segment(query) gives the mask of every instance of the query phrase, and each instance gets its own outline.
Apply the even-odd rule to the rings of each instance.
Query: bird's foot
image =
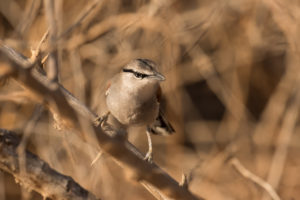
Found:
[[[107,112],[106,114],[100,117],[97,117],[94,122],[96,126],[100,126],[103,127],[106,123],[108,119],[110,112]]]
[[[148,151],[144,158],[144,160],[150,163],[154,162],[153,161],[153,152],[152,151]]]
[[[148,142],[148,151],[145,157],[144,156],[144,160],[149,161],[147,162],[151,163],[153,162],[153,158],[152,143],[151,136],[149,131],[147,129],[146,133]]]

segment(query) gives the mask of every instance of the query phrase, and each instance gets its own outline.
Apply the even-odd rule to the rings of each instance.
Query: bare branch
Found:
[[[16,181],[20,183],[24,187],[37,192],[41,194],[44,198],[61,199],[96,200],[97,198],[91,193],[83,188],[70,177],[63,175],[59,173],[53,169],[45,162],[39,158],[35,155],[27,151],[24,153],[25,157],[26,163],[25,167],[26,173],[21,173],[19,163],[20,157],[17,152],[17,148],[20,142],[18,138],[15,133],[0,128],[0,168],[5,171],[11,174],[15,177]]]

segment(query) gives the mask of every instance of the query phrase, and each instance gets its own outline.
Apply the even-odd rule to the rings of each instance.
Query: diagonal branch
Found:
[[[23,187],[28,188],[37,192],[41,194],[44,198],[59,199],[66,199],[73,200],[71,199],[84,200],[96,200],[97,198],[91,193],[83,188],[70,177],[59,173],[53,169],[45,162],[39,158],[35,155],[27,151],[24,153],[26,162],[25,168],[26,172],[20,170],[19,161],[21,159],[17,152],[17,148],[20,144],[20,140],[15,133],[0,128],[0,169],[1,169],[13,175],[17,181],[21,183]]]
[[[96,133],[97,141],[102,150],[113,157],[116,162],[123,167],[126,172],[131,175],[130,177],[143,184],[149,184],[153,186],[161,193],[169,198],[176,199],[187,199],[191,200],[202,199],[192,194],[192,193],[182,186],[168,174],[155,164],[144,161],[143,156],[137,149],[135,146],[121,138],[116,134],[109,135],[104,132],[101,127],[95,126],[93,122],[90,118],[92,116],[97,116],[96,114],[79,112],[70,105],[66,99],[70,99],[71,94],[66,96],[66,89],[57,84],[56,87],[51,87],[54,85],[49,80],[44,78],[39,74],[35,73],[31,68],[25,68],[10,57],[5,60],[16,72],[13,77],[43,100],[52,112],[54,109],[60,116],[64,120],[68,122],[68,124],[80,131],[84,135],[92,134],[90,130],[83,129],[78,122],[79,116],[84,119],[86,119],[91,127],[93,132]],[[4,48],[2,44],[0,47],[0,51],[5,55],[8,47]]]

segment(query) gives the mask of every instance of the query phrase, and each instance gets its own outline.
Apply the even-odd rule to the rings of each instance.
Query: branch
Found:
[[[0,12],[12,26],[15,30],[16,29],[19,23],[21,18],[22,18],[22,10],[16,0],[7,1],[5,0],[0,0]]]
[[[64,120],[68,122],[68,124],[80,131],[84,135],[89,135],[94,132],[98,141],[97,141],[102,151],[112,156],[117,163],[123,167],[126,172],[131,175],[130,177],[144,184],[149,184],[153,186],[161,193],[169,198],[178,199],[187,199],[191,200],[202,199],[192,194],[192,193],[182,186],[168,174],[160,168],[155,163],[151,163],[144,161],[143,156],[130,142],[124,140],[117,134],[110,135],[104,132],[99,126],[95,126],[93,122],[89,117],[98,115],[91,113],[93,112],[86,113],[82,112],[78,112],[70,105],[66,99],[70,101],[69,97],[66,97],[66,89],[57,84],[55,88],[52,81],[51,85],[49,81],[41,76],[42,75],[36,73],[28,67],[26,68],[15,62],[13,58],[9,57],[9,60],[6,60],[17,73],[15,73],[14,78],[28,89],[33,92],[45,102],[45,105],[49,107],[51,111],[55,110],[60,116]],[[80,125],[78,116],[86,120],[92,129],[92,131],[84,129]],[[7,49],[2,44],[2,48],[0,45],[0,52],[6,54]],[[70,92],[68,96],[72,96]],[[72,104],[76,104],[75,100]],[[87,108],[86,111],[90,111]]]
[[[55,42],[58,34],[57,33],[58,31],[57,22],[55,19],[55,1],[53,0],[44,0],[44,7],[46,12],[46,16],[48,21],[49,33],[49,37],[50,54],[49,52],[48,62],[46,66],[48,66],[48,70],[47,74],[48,78],[52,81],[58,81],[58,73],[59,67],[58,56],[57,43]]]
[[[231,165],[244,177],[247,179],[248,179],[255,183],[264,189],[270,196],[273,200],[280,200],[280,198],[272,186],[268,183],[245,168],[239,161],[237,158],[233,158],[231,161]]]
[[[11,174],[15,177],[16,181],[20,183],[24,187],[33,190],[41,194],[44,198],[59,199],[96,200],[97,198],[91,193],[83,188],[70,177],[59,173],[53,169],[45,162],[39,158],[35,155],[27,151],[25,152],[25,156],[26,164],[25,168],[26,174],[21,172],[19,164],[21,159],[17,152],[17,148],[20,142],[20,140],[15,133],[0,128],[0,168],[5,171]]]
[[[79,15],[73,24],[71,25],[58,37],[59,39],[67,36],[76,28],[81,25],[86,18],[92,13],[100,2],[103,2],[99,0],[94,0],[93,2],[88,5],[87,6]]]

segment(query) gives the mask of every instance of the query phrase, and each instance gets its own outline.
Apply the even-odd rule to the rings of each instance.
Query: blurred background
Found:
[[[282,199],[296,199],[300,196],[299,121],[300,43],[300,0],[191,0],[187,1],[173,0],[75,0],[55,0],[56,37],[54,43],[58,50],[60,83],[100,116],[105,113],[104,93],[108,80],[133,58],[147,58],[155,61],[167,79],[162,85],[164,95],[162,103],[168,118],[176,130],[176,134],[169,137],[153,136],[154,161],[179,182],[183,173],[189,174],[189,188],[193,193],[208,199],[220,200],[235,199],[269,199],[264,190],[258,185],[241,175],[232,164],[231,159],[236,157],[243,166],[272,185]],[[89,166],[98,152],[73,134],[57,130],[52,126],[53,118],[50,112],[31,98],[29,93],[12,79],[0,80],[0,127],[16,131],[22,135],[25,146],[63,174],[73,177],[77,182],[100,198],[107,199],[155,199],[142,186],[128,180],[120,167],[108,155],[103,155],[95,165]],[[47,31],[49,22],[47,17],[48,9],[43,0],[0,0],[0,40],[30,58]],[[41,195],[21,188],[10,174],[0,171],[0,199],[42,199]],[[129,140],[143,152],[147,152],[147,139],[143,129],[132,129],[129,134]],[[42,59],[47,66],[47,55],[51,44],[48,37],[40,47]]]

